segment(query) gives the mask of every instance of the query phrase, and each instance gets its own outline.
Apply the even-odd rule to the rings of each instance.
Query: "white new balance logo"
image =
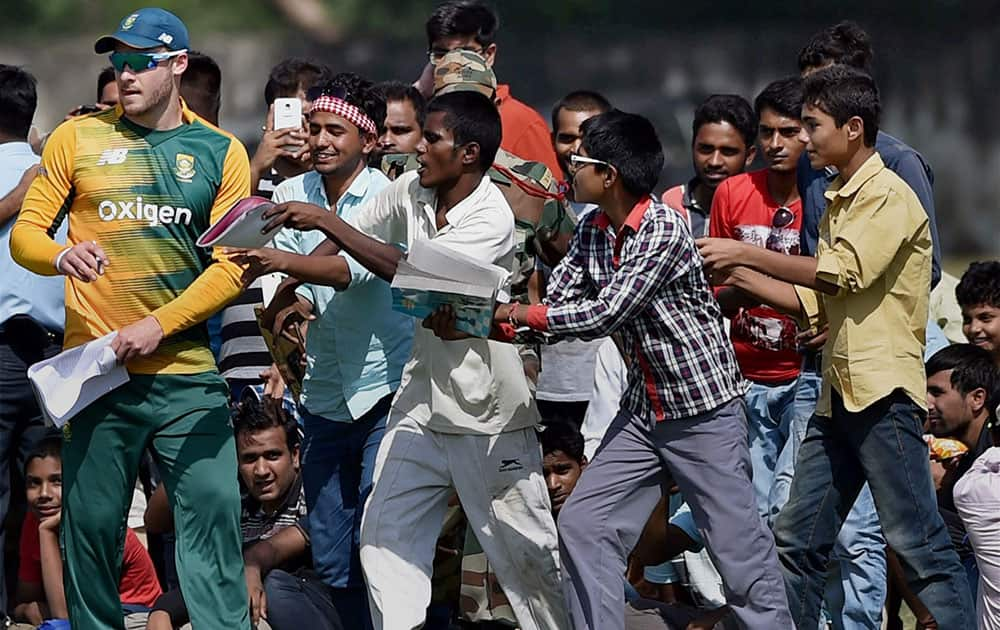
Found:
[[[122,164],[126,160],[128,149],[126,148],[119,148],[117,149],[108,149],[103,151],[96,165],[98,166]]]

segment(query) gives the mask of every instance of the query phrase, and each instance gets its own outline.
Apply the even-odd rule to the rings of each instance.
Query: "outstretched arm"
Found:
[[[300,202],[287,202],[276,206],[265,213],[264,218],[270,220],[269,224],[264,228],[265,232],[280,226],[284,226],[301,230],[320,230],[334,243],[344,251],[348,253],[360,264],[382,279],[391,282],[395,274],[397,265],[403,254],[399,248],[362,233],[336,215],[312,204]]]

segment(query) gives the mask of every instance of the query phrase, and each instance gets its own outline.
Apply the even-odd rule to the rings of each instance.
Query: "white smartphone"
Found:
[[[297,129],[302,126],[302,104],[298,97],[292,97],[290,98],[276,98],[274,102],[274,115],[273,120],[275,129],[293,128]]]

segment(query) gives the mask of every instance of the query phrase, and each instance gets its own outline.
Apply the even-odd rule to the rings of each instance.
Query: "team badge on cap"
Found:
[[[195,157],[189,154],[177,153],[175,159],[175,175],[177,179],[186,182],[190,182],[196,174],[195,167]]]
[[[133,26],[135,22],[139,17],[137,13],[133,13],[127,17],[123,21],[121,25],[121,30],[129,30]]]

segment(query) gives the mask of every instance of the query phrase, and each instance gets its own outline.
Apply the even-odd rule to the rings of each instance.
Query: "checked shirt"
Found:
[[[546,304],[529,309],[529,324],[559,337],[598,338],[620,333],[629,373],[622,405],[639,417],[653,417],[657,420],[685,418],[707,412],[746,392],[747,386],[740,373],[731,344],[725,334],[722,314],[702,271],[702,261],[686,223],[678,214],[650,197],[633,208],[617,236],[605,212],[592,212],[579,224],[565,259],[555,268],[548,283]]]

